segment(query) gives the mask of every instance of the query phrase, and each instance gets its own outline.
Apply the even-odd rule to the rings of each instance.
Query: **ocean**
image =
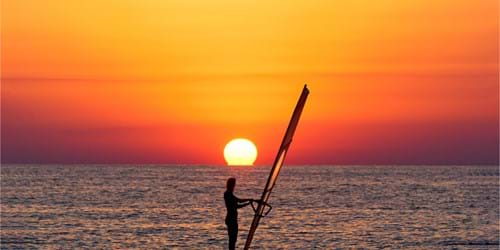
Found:
[[[259,198],[271,167],[179,166],[145,165],[3,165],[1,169],[1,249],[24,249],[28,248],[61,249],[89,248],[94,249],[128,249],[132,248],[151,249],[222,249],[227,247],[227,232],[224,224],[225,208],[223,197],[226,179],[230,177],[238,178],[235,193],[239,198]],[[254,249],[378,249],[382,248],[405,249],[499,249],[499,166],[288,166],[284,165],[270,200],[273,209],[269,215],[261,220],[252,244]],[[248,206],[239,210],[239,235],[237,245],[242,249],[253,215],[252,208]]]

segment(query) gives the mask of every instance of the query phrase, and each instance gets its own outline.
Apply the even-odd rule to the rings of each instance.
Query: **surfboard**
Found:
[[[309,92],[307,85],[304,85],[302,92],[296,105],[287,129],[280,146],[272,167],[260,200],[260,201],[255,209],[253,202],[251,203],[255,213],[245,244],[244,250],[249,249],[255,233],[261,218],[267,215],[271,211],[272,207],[268,203],[270,195],[274,187],[288,150],[299,121],[301,114],[306,102]]]

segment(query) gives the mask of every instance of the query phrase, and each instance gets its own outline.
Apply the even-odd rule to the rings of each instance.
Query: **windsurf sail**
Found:
[[[307,86],[305,84],[293,113],[280,147],[272,167],[265,187],[262,194],[260,201],[256,207],[251,203],[255,213],[247,238],[244,249],[248,250],[251,244],[252,240],[261,218],[268,214],[272,208],[268,203],[268,200],[273,189],[276,183],[277,178],[281,169],[294,134],[309,93]]]

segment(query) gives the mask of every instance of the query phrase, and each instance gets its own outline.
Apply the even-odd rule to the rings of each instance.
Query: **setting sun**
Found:
[[[257,149],[254,143],[248,139],[240,138],[231,140],[225,147],[224,150],[224,157],[228,165],[233,166],[244,166],[253,165],[256,159],[257,155]]]

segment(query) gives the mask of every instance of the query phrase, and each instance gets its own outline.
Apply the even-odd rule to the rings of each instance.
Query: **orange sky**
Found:
[[[233,137],[247,137],[255,142],[259,150],[258,164],[269,164],[274,156],[303,84],[308,82],[311,92],[287,162],[295,164],[498,164],[498,65],[499,1],[441,0],[387,1],[272,1],[258,3],[252,1],[43,1],[3,0],[1,8],[2,162],[204,163],[223,164],[222,148]]]

